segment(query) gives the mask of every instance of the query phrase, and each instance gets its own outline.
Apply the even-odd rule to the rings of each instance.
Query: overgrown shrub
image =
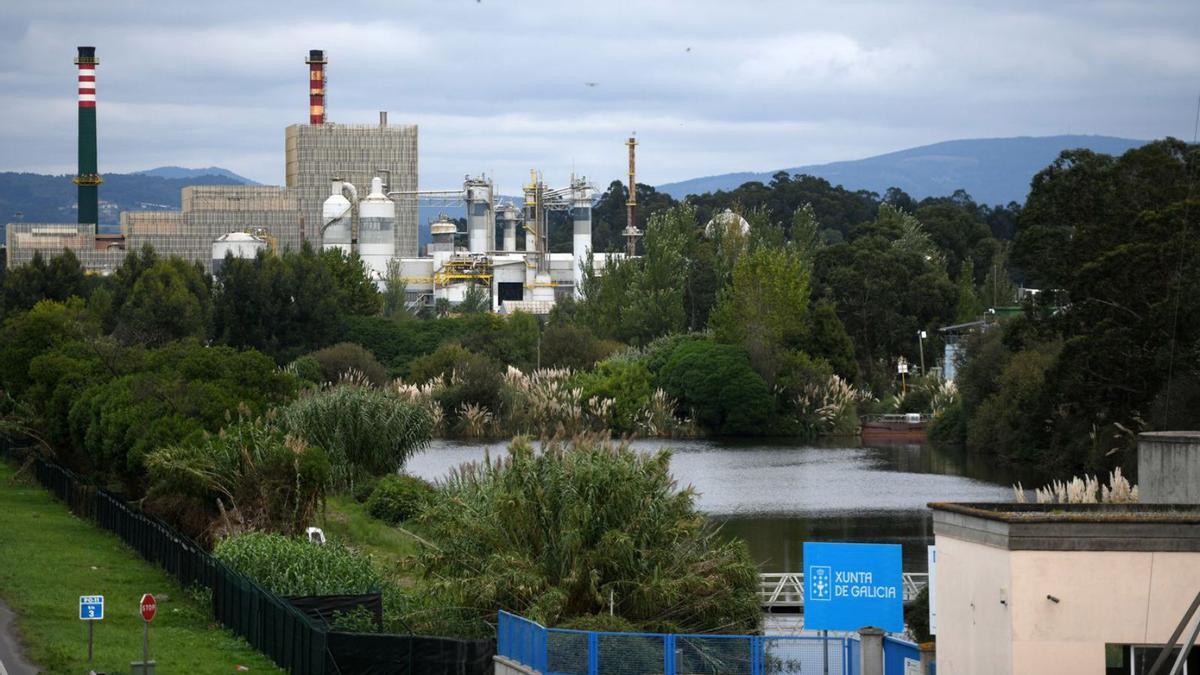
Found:
[[[659,373],[658,382],[667,393],[677,399],[698,423],[716,433],[738,435],[761,435],[771,432],[770,415],[775,406],[765,381],[754,371],[744,350],[735,346],[720,344],[707,340],[680,341]]]
[[[361,373],[373,385],[382,387],[388,380],[387,369],[379,362],[371,352],[359,345],[347,342],[343,342],[311,353],[306,356],[315,360],[319,366],[321,383],[335,383],[351,372]]]
[[[306,355],[295,360],[287,366],[287,370],[301,381],[308,384],[314,384],[318,385],[322,383],[324,379],[320,363],[317,359],[310,355]]]
[[[424,550],[420,559],[429,595],[441,605],[468,608],[482,621],[501,607],[550,625],[611,610],[641,629],[682,632],[735,632],[756,630],[762,615],[757,596],[758,575],[744,542],[724,540],[705,516],[696,509],[692,488],[679,489],[669,471],[670,452],[645,455],[626,446],[580,438],[570,444],[554,443],[537,452],[526,441],[513,442],[506,457],[466,467],[452,473],[418,521],[438,547]]]
[[[371,516],[392,524],[408,520],[420,514],[434,496],[435,490],[429,483],[415,476],[407,475],[391,475],[381,479],[366,502],[366,509]]]
[[[361,594],[379,591],[380,582],[368,556],[358,554],[335,541],[320,545],[308,541],[302,537],[291,537],[268,533],[253,532],[222,539],[214,549],[214,555],[233,569],[248,576],[278,595],[290,596]]]
[[[638,361],[606,361],[598,364],[593,371],[581,373],[576,377],[576,382],[581,389],[583,399],[604,398],[611,400],[613,409],[612,422],[615,430],[624,433],[636,432],[640,413],[646,408],[654,391],[652,376],[644,364]]]
[[[161,448],[150,453],[146,461],[151,488],[148,497],[148,507],[189,530],[191,534],[210,539],[250,530],[264,530],[298,535],[311,521],[324,500],[330,469],[326,453],[319,448],[309,446],[261,420],[239,422],[195,442]]]
[[[331,485],[336,490],[351,489],[359,480],[396,473],[409,457],[427,443],[431,435],[432,421],[424,408],[391,391],[344,383],[315,391],[305,392],[293,403],[280,410],[281,423],[288,432],[327,450],[332,468]]]

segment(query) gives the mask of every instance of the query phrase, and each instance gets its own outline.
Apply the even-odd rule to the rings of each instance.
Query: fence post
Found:
[[[869,627],[859,629],[861,656],[861,675],[884,675],[883,641],[885,632],[881,628]]]
[[[664,675],[675,675],[676,669],[676,648],[676,636],[673,634],[669,634],[664,637]]]
[[[751,675],[761,675],[763,671],[763,660],[765,640],[759,636],[750,636],[750,667]]]
[[[588,675],[599,675],[599,653],[598,634],[590,631],[587,635],[588,659]]]

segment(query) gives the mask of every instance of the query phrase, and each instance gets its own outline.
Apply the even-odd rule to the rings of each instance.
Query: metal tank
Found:
[[[506,204],[500,208],[500,216],[503,226],[503,250],[506,252],[516,252],[516,230],[518,218],[518,209],[514,206],[510,204]]]
[[[433,259],[433,269],[435,273],[441,270],[454,252],[454,238],[457,233],[457,226],[443,214],[438,221],[431,224],[431,241],[428,247],[428,253]]]
[[[359,203],[359,252],[371,279],[381,283],[386,278],[388,262],[395,257],[395,241],[394,232],[396,217],[396,205],[384,194],[382,178],[374,177],[371,182],[371,192]]]
[[[267,250],[269,244],[266,239],[243,232],[233,232],[218,237],[212,244],[212,272],[215,277],[221,270],[228,254],[232,254],[234,258],[252,259],[256,257],[259,252]]]
[[[332,182],[330,195],[324,202],[322,208],[322,250],[340,249],[346,254],[351,254],[352,222],[352,207],[350,202],[343,194],[343,189],[347,184],[335,178]]]
[[[464,186],[466,209],[467,228],[469,237],[468,244],[469,253],[478,254],[487,253],[489,248],[488,227],[494,227],[492,211],[492,195],[491,184],[486,179],[466,179]]]
[[[592,199],[593,191],[586,179],[572,180],[572,193],[573,197],[572,208],[573,236],[573,268],[574,290],[576,297],[581,297],[584,272],[584,266],[592,248]]]

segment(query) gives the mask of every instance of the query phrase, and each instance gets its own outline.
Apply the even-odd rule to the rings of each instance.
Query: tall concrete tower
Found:
[[[77,222],[81,224],[98,224],[98,187],[102,181],[98,173],[97,158],[96,95],[96,67],[98,60],[95,56],[95,46],[79,46],[77,56],[74,61],[78,68],[78,173],[74,180],[77,187],[78,218]]]

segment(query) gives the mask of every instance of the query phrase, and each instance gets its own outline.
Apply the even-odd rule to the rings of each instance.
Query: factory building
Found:
[[[264,250],[296,250],[307,242],[317,248],[360,254],[369,275],[382,287],[391,273],[405,281],[411,306],[461,302],[473,285],[487,289],[494,311],[548,312],[557,299],[579,291],[584,268],[591,254],[591,213],[596,189],[585,179],[572,177],[567,187],[549,188],[538,173],[533,171],[522,204],[499,203],[491,180],[483,176],[466,178],[460,189],[419,190],[417,180],[417,126],[388,124],[386,113],[380,113],[379,125],[345,125],[326,121],[325,56],[321,50],[309,51],[309,123],[289,125],[285,131],[285,186],[193,186],[182,189],[180,211],[126,211],[120,215],[120,234],[97,234],[93,208],[101,178],[97,172],[95,126],[95,48],[81,46],[76,62],[80,64],[79,224],[8,224],[7,265],[27,264],[38,251],[49,257],[71,248],[88,271],[107,274],[120,265],[126,252],[150,245],[162,256],[176,256],[203,264],[210,273],[217,273],[227,254],[249,258]],[[447,218],[430,224],[432,241],[423,257],[418,245],[418,205],[465,206],[467,227],[461,234]],[[572,233],[572,253],[548,253],[548,213],[567,212]],[[517,251],[517,228],[524,230],[525,250]],[[630,138],[630,178],[633,182],[633,142]],[[595,268],[603,269],[604,256],[594,256]]]

